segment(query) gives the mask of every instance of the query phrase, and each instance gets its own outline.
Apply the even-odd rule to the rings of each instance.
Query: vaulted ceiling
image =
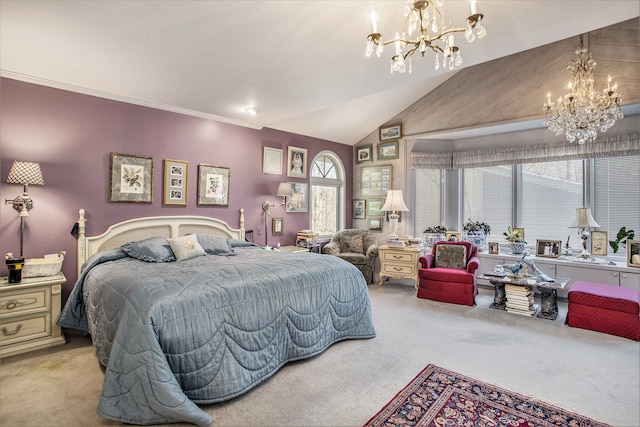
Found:
[[[379,29],[387,39],[402,26],[403,0],[372,1],[192,1],[160,0],[152,1],[0,0],[0,67],[2,76],[257,128],[268,127],[353,145],[430,93],[457,73],[469,76],[468,88],[458,86],[457,91],[475,90],[479,86],[499,92],[502,81],[500,75],[474,75],[473,66],[562,40],[574,37],[553,51],[542,50],[538,55],[556,58],[554,63],[539,68],[535,57],[523,59],[521,66],[506,70],[526,87],[544,86],[555,92],[557,75],[562,74],[575,44],[575,36],[640,16],[638,0],[580,1],[569,0],[503,1],[478,0],[478,10],[484,14],[487,37],[470,44],[458,35],[464,62],[462,71],[434,70],[434,55],[413,58],[413,74],[389,74],[389,48],[381,58],[364,58],[365,39],[370,30],[368,19],[370,5],[379,14]],[[637,55],[638,45],[610,48],[605,33],[588,38],[602,74],[608,72],[607,60]],[[445,0],[444,15],[457,26],[462,26],[469,10],[468,2]],[[616,66],[617,80],[622,88],[638,77],[627,75],[624,61]],[[503,95],[517,103],[524,99],[508,89]],[[258,115],[248,116],[244,111],[249,105],[258,108]],[[472,108],[480,109],[491,101],[490,96]],[[454,95],[442,85],[440,97]],[[535,69],[536,81],[529,81],[531,69]],[[504,103],[505,114],[511,108]]]

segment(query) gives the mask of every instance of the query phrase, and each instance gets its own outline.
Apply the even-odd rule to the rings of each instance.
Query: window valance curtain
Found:
[[[640,155],[640,133],[615,136],[608,138],[602,138],[594,143],[588,143],[581,145],[564,141],[555,143],[528,145],[527,146],[445,153],[411,152],[411,167],[418,169],[458,169],[532,163],[593,158],[608,157],[617,157],[635,155]]]

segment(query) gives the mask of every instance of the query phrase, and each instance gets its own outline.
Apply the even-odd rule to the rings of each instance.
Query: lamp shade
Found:
[[[44,181],[39,164],[34,162],[30,162],[14,161],[7,179],[7,183],[27,185],[44,185]]]
[[[410,211],[403,200],[402,191],[400,190],[388,190],[386,199],[384,204],[381,209],[381,211],[390,211],[394,212],[403,211]]]
[[[573,221],[569,226],[569,228],[596,228],[600,226],[593,218],[589,208],[576,208],[576,215]]]
[[[292,194],[292,187],[290,183],[288,183],[284,182],[279,184],[276,195],[284,197],[293,195]]]

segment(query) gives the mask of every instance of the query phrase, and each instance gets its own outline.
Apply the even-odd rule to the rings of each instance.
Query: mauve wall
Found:
[[[24,256],[30,258],[65,250],[68,255],[63,265],[63,271],[68,280],[63,295],[64,301],[76,279],[76,240],[69,234],[81,207],[87,211],[87,235],[103,233],[110,224],[135,217],[190,214],[217,217],[238,228],[239,208],[245,208],[245,228],[254,230],[254,242],[264,245],[264,220],[261,204],[264,199],[276,204],[271,210],[273,216],[284,217],[284,236],[271,236],[271,218],[269,218],[268,244],[294,244],[296,231],[310,227],[308,213],[285,213],[275,194],[279,182],[303,180],[262,173],[262,152],[264,146],[283,149],[285,154],[289,145],[306,148],[310,160],[321,150],[331,150],[339,156],[347,169],[347,201],[352,199],[352,146],[345,145],[270,129],[256,130],[27,83],[2,77],[0,81],[0,190],[2,199],[12,199],[23,192],[21,186],[5,183],[13,160],[40,162],[46,186],[31,186],[29,192],[34,201],[34,207],[26,221],[24,240]],[[153,204],[108,203],[109,163],[110,152],[152,157],[154,163]],[[199,163],[231,167],[229,207],[197,206],[197,167]],[[188,160],[188,207],[163,206],[163,159]],[[20,219],[12,207],[3,203],[0,209],[0,255],[8,252],[19,253],[19,237]],[[347,203],[347,227],[351,226],[351,203]],[[4,276],[8,274],[3,262],[0,272]]]

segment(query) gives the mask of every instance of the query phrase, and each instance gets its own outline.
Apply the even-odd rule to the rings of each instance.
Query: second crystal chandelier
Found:
[[[476,38],[482,38],[486,35],[486,31],[482,24],[483,14],[476,12],[476,0],[469,0],[470,6],[470,14],[467,18],[466,27],[456,28],[449,22],[448,28],[445,28],[445,19],[440,9],[445,0],[423,0],[417,1],[407,0],[404,9],[405,21],[404,28],[401,36],[396,30],[394,39],[382,42],[380,34],[377,29],[377,16],[372,7],[371,12],[371,19],[372,31],[367,38],[366,56],[370,57],[374,50],[379,58],[383,52],[384,46],[393,43],[395,47],[395,53],[391,59],[391,72],[412,72],[411,56],[417,51],[423,56],[429,47],[436,54],[435,69],[439,70],[440,66],[452,69],[463,64],[459,48],[455,43],[454,33],[463,31],[468,42],[473,42]]]

